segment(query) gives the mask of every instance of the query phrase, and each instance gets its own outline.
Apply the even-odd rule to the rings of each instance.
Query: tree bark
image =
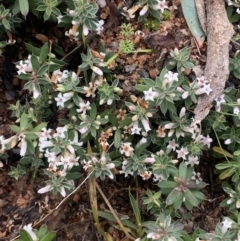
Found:
[[[228,78],[229,74],[229,43],[234,33],[233,26],[229,21],[226,13],[224,0],[206,0],[207,22],[207,60],[206,67],[204,73],[205,78],[210,82],[211,87],[213,91],[208,95],[199,96],[198,100],[197,105],[194,111],[195,117],[195,122],[200,123],[208,114],[212,106],[212,101],[223,93],[225,86],[225,82]]]

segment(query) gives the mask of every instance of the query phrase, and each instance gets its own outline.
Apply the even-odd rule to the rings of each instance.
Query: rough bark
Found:
[[[206,79],[210,82],[211,87],[213,91],[209,95],[204,95],[198,98],[198,102],[196,107],[194,111],[195,117],[195,122],[200,123],[208,114],[212,106],[212,101],[223,93],[225,86],[225,82],[228,78],[229,74],[229,43],[234,32],[232,24],[228,20],[226,13],[225,7],[224,0],[206,0],[207,20],[207,61],[205,70],[204,75]]]

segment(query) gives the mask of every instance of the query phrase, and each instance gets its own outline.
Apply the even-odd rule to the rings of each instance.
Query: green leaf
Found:
[[[37,72],[39,68],[39,63],[38,58],[34,55],[32,55],[31,58],[31,63],[34,71]]]
[[[66,54],[63,49],[59,46],[54,45],[52,49],[54,50],[52,51],[63,57],[63,56],[67,55]]]
[[[20,232],[20,236],[23,241],[33,241],[31,237],[27,231],[23,229],[21,229]]]
[[[157,186],[161,188],[165,188],[163,189],[167,188],[172,189],[178,186],[178,184],[176,182],[172,181],[162,181],[158,183]]]
[[[224,179],[231,176],[234,172],[234,169],[230,168],[227,169],[220,174],[219,177],[220,180]]]
[[[6,19],[5,17],[2,21],[2,23],[5,29],[10,30],[10,24]]]
[[[26,114],[27,113],[23,113],[21,116],[20,121],[20,129],[22,129],[20,130],[27,129],[28,125],[28,118]]]
[[[119,127],[124,128],[122,127],[129,126],[132,122],[132,118],[130,117],[128,117],[126,118],[120,122]]]
[[[141,220],[141,216],[140,211],[138,207],[138,204],[132,195],[130,191],[130,186],[129,189],[129,195],[131,206],[133,210],[136,220],[139,226],[140,224],[141,226],[142,221]]]
[[[41,63],[42,65],[45,61],[49,53],[49,45],[50,44],[46,43],[42,46],[40,53],[40,60],[43,62]]]
[[[14,5],[13,3],[12,11],[14,15],[19,13],[20,12],[19,1],[20,0],[15,0]]]
[[[46,224],[43,224],[38,231],[37,234],[38,237],[41,238],[47,233],[48,229]]]
[[[52,232],[48,232],[44,237],[39,240],[41,241],[51,241],[55,238],[56,234],[56,232],[54,231],[50,231]]]
[[[82,175],[81,173],[77,172],[68,172],[66,176],[66,179],[71,180],[79,179]]]
[[[95,103],[94,102],[91,106],[90,113],[91,120],[92,118],[94,120],[96,117],[97,113],[97,109]]]
[[[121,137],[122,133],[120,129],[117,129],[114,136],[114,144],[115,148],[119,148],[121,143]]]
[[[11,130],[16,133],[20,133],[21,131],[20,127],[15,125],[10,125]]]
[[[109,113],[109,120],[112,125],[117,127],[118,125],[118,121],[115,115],[111,113],[110,115]]]
[[[189,28],[193,35],[196,39],[200,47],[201,46],[202,46],[205,39],[205,35],[202,29],[201,30],[200,22],[198,18],[197,12],[194,0],[182,0],[181,2],[183,13]]]
[[[150,88],[146,85],[142,85],[141,84],[134,86],[134,90],[135,89],[142,92],[145,91],[146,91]]]
[[[28,43],[25,43],[27,50],[32,53],[36,55],[37,56],[41,55],[40,54],[40,50],[41,52],[40,48],[35,47],[32,45]]]
[[[149,87],[147,90],[152,87],[155,86],[156,86],[156,82],[149,78],[144,78],[143,80],[145,84]]]
[[[195,207],[196,206],[198,206],[199,202],[197,199],[189,189],[187,188],[184,193],[184,195],[187,200],[191,205]]]
[[[188,169],[186,164],[184,162],[181,162],[180,166],[179,164],[179,176],[183,178],[183,180],[186,180],[187,170]]]
[[[42,66],[41,66],[38,71],[38,75],[41,76],[42,76],[46,73],[48,72],[49,66],[50,65],[46,64]]]
[[[25,18],[26,20],[26,17],[29,11],[29,1],[27,0],[19,0],[19,5],[20,11]]]
[[[36,153],[35,152],[35,148],[32,141],[26,138],[25,141],[26,139],[27,145],[27,150],[32,154]]]
[[[30,131],[32,132],[39,132],[48,125],[47,124],[46,122],[43,122],[41,123],[37,126]]]

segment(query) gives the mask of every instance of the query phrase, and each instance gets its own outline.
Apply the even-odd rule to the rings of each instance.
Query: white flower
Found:
[[[94,65],[91,69],[97,74],[101,76],[103,75],[103,73],[101,69],[95,66]]]
[[[210,148],[210,145],[213,140],[212,137],[211,139],[209,135],[207,135],[207,137],[202,136],[201,142],[209,148]]]
[[[197,174],[194,170],[193,173],[193,177],[192,175],[191,180],[194,180],[196,183],[197,184],[201,183],[199,182],[202,181],[201,175],[198,171]]]
[[[120,153],[125,155],[126,156],[133,156],[133,151],[135,150],[131,147],[131,143],[129,142],[128,142],[121,144],[121,146]]]
[[[178,148],[179,146],[180,145],[175,142],[175,139],[171,139],[173,140],[170,140],[168,145],[167,148],[170,152],[172,150],[175,151],[177,146]]]
[[[107,5],[105,0],[97,0],[97,4],[98,4],[100,8],[103,8]]]
[[[223,220],[222,223],[222,229],[221,230],[223,234],[226,233],[229,228],[231,228],[233,221],[228,218],[225,218],[224,222]]]
[[[86,37],[89,33],[89,30],[87,26],[84,24],[83,25],[83,33]]]
[[[240,111],[239,107],[235,106],[233,109],[233,113],[237,115],[238,115]]]
[[[54,145],[51,141],[43,140],[39,140],[39,148],[41,152],[42,152],[44,148],[54,146]]]
[[[142,92],[145,94],[145,100],[149,100],[154,101],[154,97],[155,99],[158,95],[158,93],[152,90],[152,86],[149,90],[145,91]]]
[[[60,15],[56,17],[58,22],[59,25],[62,21],[63,16],[61,15]]]
[[[182,94],[182,99],[186,99],[189,95],[189,93],[190,92],[186,91]]]
[[[181,158],[185,160],[186,160],[186,155],[189,153],[187,148],[185,147],[181,147],[181,149],[180,150],[176,150],[176,151],[178,154],[177,158]]]
[[[74,93],[73,92],[69,92],[67,93],[63,93],[65,94],[59,93],[57,97],[53,98],[55,99],[57,103],[56,102],[57,106],[59,106],[64,107],[64,103],[72,98],[72,97]]]
[[[160,10],[161,12],[162,13],[163,13],[165,8],[168,9],[168,5],[167,7],[165,0],[161,0],[163,1],[159,0],[157,5],[154,6],[155,11],[156,10]]]
[[[144,119],[141,120],[141,121],[144,128],[146,132],[150,131],[151,130],[148,120]]]
[[[56,153],[54,152],[49,152],[49,150],[47,149],[44,156],[48,159],[48,162],[55,162],[56,160]]]
[[[197,78],[197,83],[198,87],[202,87],[201,86],[209,83],[209,81],[204,78],[206,77],[202,76]]]
[[[36,99],[39,97],[40,93],[36,88],[34,84],[33,87],[33,98]]]
[[[56,133],[54,133],[53,137],[58,137],[63,138],[67,137],[65,135],[65,132],[67,132],[67,128],[65,127],[57,127],[56,129]]]
[[[188,161],[184,163],[186,163],[186,165],[190,165],[189,164],[192,166],[197,165],[199,164],[198,157],[198,156],[189,155],[188,157]]]
[[[41,140],[45,140],[50,139],[52,138],[51,131],[52,133],[52,129],[50,129],[42,128],[42,133],[41,131],[40,136]]]
[[[82,162],[83,164],[83,169],[86,171],[90,168],[92,167],[92,161],[87,161],[87,163],[84,159]]]
[[[180,119],[184,117],[186,113],[186,108],[184,106],[180,111],[179,115]]]
[[[108,105],[112,105],[113,101],[113,99],[108,99],[107,102]]]
[[[15,66],[18,68],[17,74],[18,72],[18,75],[22,74],[26,74],[26,70],[25,69],[27,66],[27,64],[24,64],[22,60],[21,60],[18,65]]]
[[[86,114],[86,111],[91,109],[90,103],[88,100],[86,103],[82,102],[80,102],[79,107],[81,108],[77,109],[77,111],[78,113],[83,112],[81,113]]]
[[[54,188],[50,185],[48,185],[38,190],[38,193],[42,194],[48,192],[52,190]]]
[[[142,16],[146,14],[149,8],[149,5],[145,5],[139,13],[140,16]]]
[[[164,78],[168,79],[170,81],[168,82],[178,81],[178,73],[173,73],[172,71],[168,71],[165,75]]]
[[[132,135],[136,134],[140,135],[141,128],[139,128],[138,124],[137,120],[135,123],[134,121],[131,129],[131,133]]]
[[[224,98],[225,95],[223,93],[222,95],[214,99],[216,102],[215,110],[219,112],[221,109],[221,103],[225,103],[226,102]]]
[[[82,134],[86,133],[88,129],[86,128],[88,127],[83,127],[79,129],[79,132]]]
[[[223,142],[227,145],[232,143],[232,142],[231,138],[228,139]]]
[[[98,35],[103,31],[104,27],[103,28],[104,22],[104,20],[101,20],[97,22],[99,23],[95,26],[97,26],[95,31],[96,31]]]
[[[19,144],[21,148],[20,151],[20,156],[24,156],[26,153],[27,147],[27,143],[24,137]]]
[[[30,236],[33,241],[38,241],[39,240],[35,233],[34,232],[32,228],[32,224],[31,223],[29,224],[24,226],[23,228],[26,232],[27,230],[27,232]]]
[[[239,15],[240,13],[240,9],[238,8],[237,7],[236,11]]]
[[[213,91],[211,88],[209,83],[205,84],[200,88],[195,91],[196,96],[197,95],[204,94],[204,93],[208,95]]]

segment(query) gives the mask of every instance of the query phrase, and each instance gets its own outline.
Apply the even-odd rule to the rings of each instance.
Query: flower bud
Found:
[[[132,121],[137,121],[138,119],[138,115],[134,115],[132,118]]]
[[[94,65],[91,69],[97,74],[101,76],[103,75],[103,73],[101,69],[95,66]]]
[[[146,113],[147,117],[152,117],[153,116],[152,113],[148,112]]]
[[[140,17],[141,16],[145,15],[149,8],[148,4],[147,6],[146,4],[139,13]]]
[[[65,86],[61,84],[57,84],[57,91],[64,92],[66,91],[66,87]]]

